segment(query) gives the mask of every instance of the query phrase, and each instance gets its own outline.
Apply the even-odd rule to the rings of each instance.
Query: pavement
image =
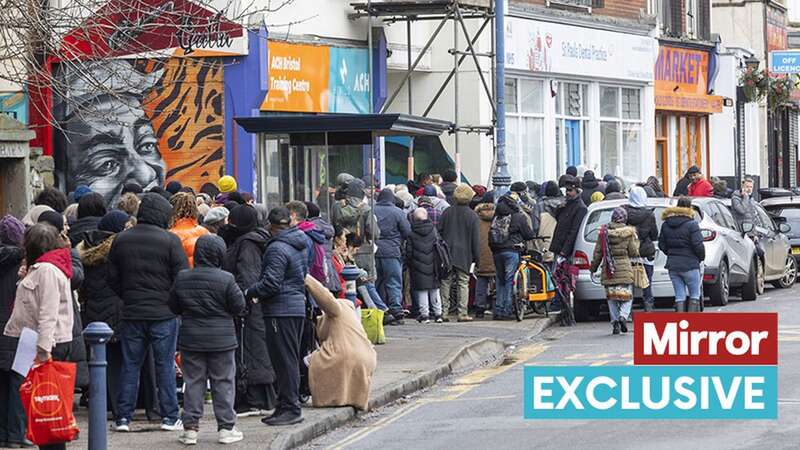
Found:
[[[753,302],[732,301],[725,308],[711,307],[706,311],[749,312],[779,312],[779,420],[712,420],[696,421],[674,420],[523,420],[523,369],[525,365],[632,365],[633,339],[631,334],[613,336],[608,321],[579,324],[571,328],[552,327],[515,349],[500,366],[482,368],[464,375],[452,376],[441,381],[434,387],[404,400],[360,417],[346,426],[308,444],[305,448],[362,449],[380,448],[384,450],[417,448],[492,449],[643,449],[800,449],[800,304],[797,300],[800,285],[790,290],[769,289]]]
[[[491,321],[478,320],[471,323],[420,324],[409,319],[404,326],[385,326],[387,340],[386,344],[377,346],[378,364],[373,379],[370,398],[370,409],[375,410],[435,384],[443,378],[479,367],[492,367],[502,362],[510,345],[529,341],[553,323],[554,318],[532,317],[521,322]],[[261,417],[238,418],[237,427],[244,433],[245,441],[225,447],[232,448],[286,449],[300,446],[316,438],[364,415],[349,407],[335,408],[315,408],[308,406],[303,409],[305,420],[301,424],[284,427],[267,427],[260,422]],[[177,441],[178,433],[158,431],[158,423],[134,420],[131,433],[108,432],[108,449],[121,449],[183,448]],[[198,449],[221,447],[216,441],[216,428],[211,405],[207,403],[204,418],[200,426]],[[82,433],[81,439],[70,444],[68,448],[86,448],[88,435],[88,410],[81,407],[76,413]]]

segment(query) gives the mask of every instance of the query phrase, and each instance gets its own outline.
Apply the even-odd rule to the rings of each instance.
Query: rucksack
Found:
[[[437,235],[434,245],[434,270],[436,275],[439,280],[443,280],[449,276],[452,269],[452,265],[451,263],[448,243]]]
[[[309,274],[324,285],[328,284],[329,265],[327,261],[326,254],[324,247],[320,244],[312,241],[312,246],[311,250],[313,257],[309,269]]]
[[[512,215],[506,215],[504,216],[496,216],[493,220],[489,232],[489,242],[490,246],[495,245],[501,245],[507,242],[509,238],[511,221]]]

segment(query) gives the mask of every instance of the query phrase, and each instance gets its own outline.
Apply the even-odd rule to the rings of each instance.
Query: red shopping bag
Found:
[[[20,388],[20,396],[28,419],[27,432],[27,439],[37,445],[44,445],[68,442],[73,440],[77,437],[79,429],[72,411],[76,376],[76,364],[68,362],[57,362],[52,360],[32,367]]]

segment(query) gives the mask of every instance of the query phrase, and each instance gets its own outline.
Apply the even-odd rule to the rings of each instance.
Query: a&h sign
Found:
[[[769,65],[769,72],[773,74],[800,74],[800,50],[782,50],[780,51],[771,51],[769,54],[770,58]]]

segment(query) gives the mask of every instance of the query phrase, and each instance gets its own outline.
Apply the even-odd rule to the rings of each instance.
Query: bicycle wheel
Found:
[[[526,279],[525,275],[523,271],[518,271],[515,277],[514,288],[512,295],[512,301],[514,313],[517,321],[522,321],[528,306]]]
[[[547,311],[547,302],[545,301],[535,301],[537,302],[532,302],[532,308],[535,313],[541,315],[545,315]]]

